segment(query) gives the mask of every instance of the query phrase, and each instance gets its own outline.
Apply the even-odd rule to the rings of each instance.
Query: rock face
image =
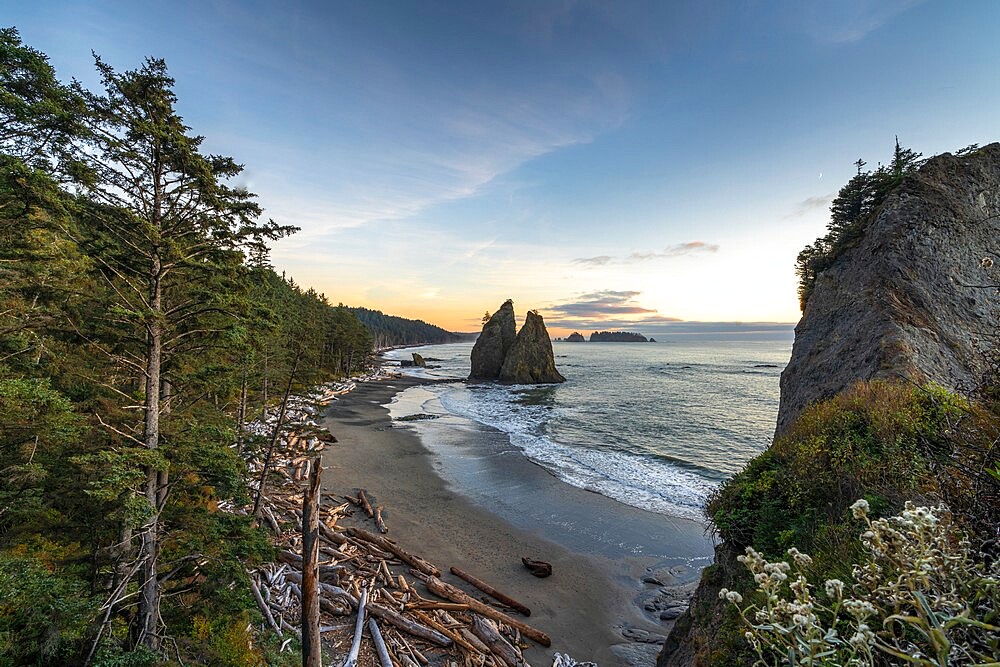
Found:
[[[530,384],[553,383],[566,381],[555,368],[551,341],[541,316],[534,312],[529,312],[523,327],[517,334],[512,300],[508,300],[487,321],[472,350],[470,380],[495,380],[516,384]]]
[[[1000,314],[994,290],[973,286],[996,282],[998,269],[984,270],[982,260],[989,256],[1000,268],[1000,257],[993,257],[1000,234],[1000,144],[993,143],[964,158],[946,154],[933,158],[889,195],[857,246],[848,250],[820,275],[797,328],[791,361],[781,375],[781,398],[776,432],[780,435],[809,403],[832,397],[858,380],[902,378],[921,383],[933,381],[955,391],[976,386],[985,371],[983,349],[977,345],[977,333],[993,328]]]
[[[486,323],[472,350],[470,379],[491,380],[498,379],[506,356],[516,338],[516,326],[512,300],[507,300],[490,318]]]
[[[411,353],[413,361],[413,366],[418,367],[427,367],[426,361],[420,354],[416,353]]]
[[[499,376],[501,382],[516,384],[564,383],[565,379],[556,369],[551,341],[541,316],[534,312],[529,312],[523,325],[504,360]]]
[[[586,342],[585,337],[578,332],[574,332],[568,336],[565,340],[567,342]]]
[[[784,432],[808,404],[834,396],[857,381],[875,379],[903,379],[920,383],[933,381],[955,391],[977,386],[986,370],[984,360],[985,345],[977,345],[977,332],[992,331],[1000,316],[995,287],[979,288],[975,285],[996,286],[1000,280],[1000,260],[997,240],[1000,235],[1000,144],[994,143],[966,156],[941,155],[931,159],[887,197],[855,247],[844,252],[829,268],[820,273],[797,329],[791,360],[782,374],[777,434]],[[719,588],[734,586],[734,577],[743,570],[725,544],[716,548],[715,567],[705,570],[689,611],[678,618],[657,661],[657,667],[708,665],[707,648],[717,645]]]

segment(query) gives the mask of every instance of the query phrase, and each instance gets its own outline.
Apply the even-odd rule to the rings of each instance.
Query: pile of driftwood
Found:
[[[327,443],[336,441],[313,420],[313,415],[346,389],[345,384],[323,387],[311,396],[288,400],[286,422],[271,457],[266,484],[254,489],[260,496],[256,515],[274,531],[279,561],[249,572],[253,594],[267,625],[280,636],[301,638],[304,653],[314,655],[319,666],[320,636],[327,649],[350,645],[343,665],[354,667],[363,651],[374,654],[383,667],[422,667],[429,665],[492,667],[527,667],[522,652],[527,639],[549,647],[550,637],[520,619],[531,615],[529,608],[469,573],[452,566],[451,573],[474,588],[467,591],[443,580],[441,569],[390,539],[381,506],[374,506],[363,488],[353,496],[333,497],[320,492],[320,453]],[[337,525],[343,516],[357,512],[373,529]],[[266,436],[277,422],[252,424],[248,430]],[[252,473],[263,471],[264,461],[249,461]],[[229,508],[242,514],[247,508]]]

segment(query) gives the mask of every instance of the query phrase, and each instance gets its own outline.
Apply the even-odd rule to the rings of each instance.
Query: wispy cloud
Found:
[[[686,255],[704,253],[716,253],[720,247],[716,244],[710,244],[700,241],[692,241],[690,242],[678,244],[668,247],[661,251],[641,252],[634,252],[627,257],[625,261],[644,261],[654,259],[667,259]]]
[[[784,216],[785,219],[793,219],[798,218],[817,209],[824,209],[828,207],[835,196],[835,193],[828,193],[828,194],[809,197],[796,204],[795,208],[791,212]]]
[[[614,258],[608,255],[601,255],[599,256],[584,258],[577,258],[572,260],[572,263],[587,266],[601,266],[606,265],[611,262]]]
[[[834,3],[796,4],[794,9],[805,12],[803,23],[804,31],[819,43],[830,44],[843,44],[859,41],[900,14],[922,3],[925,0],[841,0]]]
[[[661,250],[637,251],[621,258],[605,255],[590,257],[576,258],[570,261],[574,264],[586,267],[598,267],[613,264],[625,264],[655,260],[670,259],[688,255],[706,253],[716,253],[721,246],[696,240],[689,242],[672,245]]]
[[[642,293],[634,290],[602,290],[581,294],[568,301],[552,304],[544,309],[547,323],[551,326],[570,329],[619,328],[639,327],[680,321],[676,318],[663,315],[654,309],[645,307],[635,301]]]

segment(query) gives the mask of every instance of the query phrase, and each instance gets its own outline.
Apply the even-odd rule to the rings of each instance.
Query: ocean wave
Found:
[[[517,393],[525,388],[484,385],[472,387],[441,388],[440,404],[449,412],[497,429],[508,434],[510,441],[530,459],[566,483],[647,511],[696,520],[704,520],[703,506],[716,484],[694,472],[660,459],[612,449],[595,449],[581,444],[556,442],[545,433],[545,427],[552,414],[551,406],[525,403]]]

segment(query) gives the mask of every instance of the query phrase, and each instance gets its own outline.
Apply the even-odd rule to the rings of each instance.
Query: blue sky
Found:
[[[277,221],[302,226],[302,233],[279,244],[273,255],[277,268],[343,302],[433,321],[453,329],[474,330],[483,312],[512,296],[520,311],[538,307],[558,336],[567,330],[624,327],[652,332],[668,321],[794,321],[798,317],[793,260],[799,249],[823,231],[829,199],[851,174],[858,156],[874,164],[890,154],[894,135],[925,156],[998,139],[1000,3],[990,1],[686,2],[230,2],[36,2],[5,2],[2,24],[18,26],[25,42],[48,54],[61,77],[96,85],[91,49],[119,68],[135,67],[147,55],[165,58],[176,80],[180,112],[212,151],[232,155],[248,166],[243,179]]]

